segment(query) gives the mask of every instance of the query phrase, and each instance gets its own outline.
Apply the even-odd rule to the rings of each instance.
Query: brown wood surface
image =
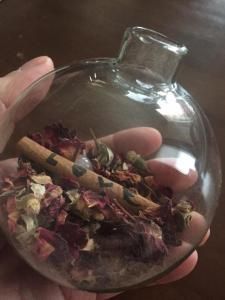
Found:
[[[136,25],[152,28],[165,34],[176,40],[184,43],[190,49],[190,53],[184,61],[178,77],[179,81],[191,92],[208,115],[216,134],[222,157],[223,170],[225,170],[225,0],[110,0],[3,0],[0,4],[0,76],[18,67],[25,61],[38,55],[47,54],[54,59],[56,67],[81,58],[108,56],[116,56],[123,32],[126,27]],[[134,299],[158,299],[162,300],[185,299],[189,300],[206,299],[225,300],[225,190],[223,186],[220,205],[213,224],[211,236],[207,244],[199,250],[199,264],[192,274],[180,281],[169,285],[152,287],[129,292],[116,297],[117,300]]]

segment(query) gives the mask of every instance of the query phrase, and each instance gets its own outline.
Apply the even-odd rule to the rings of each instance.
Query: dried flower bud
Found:
[[[189,226],[191,221],[192,217],[191,213],[193,208],[192,207],[191,203],[185,200],[180,200],[180,201],[176,206],[174,210],[174,216],[177,229],[177,231],[182,232],[185,228]]]
[[[40,211],[41,206],[40,205],[40,200],[35,198],[31,198],[27,201],[25,209],[28,215],[38,215]]]
[[[141,171],[147,171],[146,161],[139,155],[134,151],[128,151],[126,155],[126,160],[130,163],[131,163],[133,167]]]
[[[114,156],[114,155],[111,149],[104,144],[102,143],[98,143],[98,148],[97,152],[98,152],[97,156],[97,160],[99,161],[102,166],[109,166],[113,160]]]
[[[105,167],[109,166],[112,162],[114,158],[114,154],[110,148],[105,144],[97,140],[97,139],[93,130],[91,128],[91,134],[94,140],[96,148],[94,151],[93,155],[101,165],[101,166],[105,166]]]

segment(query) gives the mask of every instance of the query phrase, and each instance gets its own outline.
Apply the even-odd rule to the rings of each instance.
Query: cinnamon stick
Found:
[[[150,200],[149,200],[138,194],[132,193],[131,191],[117,183],[114,182],[106,178],[67,159],[53,152],[37,143],[31,139],[27,137],[23,137],[17,144],[18,150],[26,157],[39,164],[44,168],[53,173],[61,177],[73,177],[79,182],[81,186],[99,193],[103,191],[112,199],[116,198],[122,206],[136,212],[140,210],[148,209],[148,211],[156,212],[159,208],[159,205]]]

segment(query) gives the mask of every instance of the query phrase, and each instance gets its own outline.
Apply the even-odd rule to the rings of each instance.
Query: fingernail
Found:
[[[23,65],[20,69],[21,70],[26,70],[32,67],[35,67],[41,65],[48,64],[52,64],[52,59],[47,56],[42,56],[35,58],[29,61]]]

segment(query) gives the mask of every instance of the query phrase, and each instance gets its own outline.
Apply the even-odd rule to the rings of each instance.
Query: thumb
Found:
[[[53,70],[54,68],[52,60],[46,56],[42,56],[34,59],[28,62],[21,67],[17,70],[12,72],[5,76],[0,78],[0,115],[11,105],[24,89],[30,85],[33,82],[45,74]]]
[[[15,126],[15,122],[21,119],[35,107],[42,99],[47,92],[51,84],[53,77],[52,77],[46,82],[38,88],[34,90],[30,96],[30,99],[25,99],[24,103],[15,103],[17,98],[25,88],[26,88],[33,82],[42,76],[54,69],[52,60],[49,57],[43,56],[34,59],[30,61],[25,64],[18,70],[10,73],[4,77],[0,78],[0,146],[0,154],[1,154],[9,138],[13,132]]]

